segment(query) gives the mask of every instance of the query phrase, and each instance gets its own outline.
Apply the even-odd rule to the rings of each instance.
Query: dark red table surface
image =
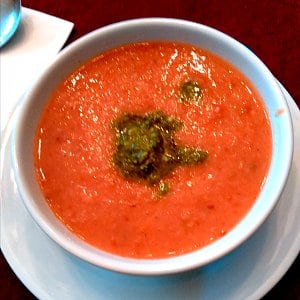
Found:
[[[57,1],[45,0],[23,0],[21,5],[37,10],[74,22],[74,28],[66,44],[70,43],[85,34],[98,28],[118,21],[141,17],[168,17],[185,19],[211,26],[228,34],[249,47],[268,67],[279,81],[284,85],[300,108],[300,59],[299,55],[300,43],[300,0],[283,0],[279,1],[269,0],[235,0],[218,0],[173,0],[145,1],[129,0],[125,1],[109,0],[61,0]],[[264,300],[279,299],[300,300],[300,256],[299,256],[282,279],[278,283],[264,298]],[[0,259],[0,299],[34,299],[33,296],[12,272],[1,252]]]

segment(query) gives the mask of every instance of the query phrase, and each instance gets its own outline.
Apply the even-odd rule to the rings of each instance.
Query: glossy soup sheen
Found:
[[[260,191],[269,168],[272,151],[272,142],[270,124],[260,97],[245,76],[227,62],[207,51],[183,44],[168,42],[152,42],[125,45],[105,52],[91,59],[75,70],[60,84],[51,96],[39,122],[35,137],[34,156],[37,178],[50,207],[59,219],[73,232],[87,242],[103,250],[123,256],[142,258],[157,258],[173,256],[193,251],[211,243],[228,233],[249,211]],[[142,181],[124,178],[114,164],[115,132],[111,123],[121,115],[127,112],[143,115],[159,110],[182,122],[184,127],[176,133],[176,143],[209,151],[208,158],[201,164],[194,166],[180,166],[164,179],[171,189],[164,196],[158,196],[157,187]],[[178,101],[179,87],[189,79],[199,83],[202,89],[202,97],[200,101],[185,103]]]

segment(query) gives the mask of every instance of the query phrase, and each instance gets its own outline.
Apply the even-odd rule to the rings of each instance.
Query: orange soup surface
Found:
[[[123,256],[141,258],[160,258],[183,254],[204,247],[228,233],[248,212],[259,194],[269,168],[272,151],[271,129],[262,101],[247,78],[229,63],[207,51],[184,44],[168,42],[147,42],[127,45],[109,50],[89,60],[72,72],[54,91],[40,119],[35,137],[34,158],[37,177],[41,188],[49,205],[57,217],[74,233],[82,239],[100,249]],[[159,111],[183,123],[182,128],[175,133],[176,143],[208,151],[208,157],[203,163],[189,166],[179,166],[162,179],[170,188],[164,195],[158,194],[158,185],[139,180],[124,177],[114,163],[116,133],[112,124],[123,113],[142,115]],[[196,101],[184,102],[179,99],[179,88],[186,81],[198,82],[201,89],[201,98]]]

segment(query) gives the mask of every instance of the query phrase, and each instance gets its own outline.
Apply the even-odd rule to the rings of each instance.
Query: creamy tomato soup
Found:
[[[51,209],[67,228],[82,239],[100,249],[123,256],[141,258],[158,258],[178,255],[198,249],[213,242],[226,234],[246,215],[260,192],[268,170],[272,153],[271,129],[262,101],[246,77],[229,63],[209,52],[189,45],[169,42],[146,42],[127,45],[104,52],[86,62],[71,73],[53,92],[39,122],[35,137],[34,156],[37,179]],[[172,134],[172,143],[178,147],[204,150],[207,154],[200,163],[176,164],[156,180],[150,181],[142,177],[126,175],[116,163],[116,140],[122,129],[116,130],[116,120],[125,115],[144,117],[158,112],[181,124]],[[185,100],[181,93],[183,85],[187,82],[197,83],[197,98]]]

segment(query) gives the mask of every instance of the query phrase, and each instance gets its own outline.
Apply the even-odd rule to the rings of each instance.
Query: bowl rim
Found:
[[[185,271],[206,265],[226,255],[245,241],[261,226],[275,206],[286,183],[292,161],[293,143],[292,124],[289,109],[283,94],[275,78],[261,60],[250,50],[242,44],[228,35],[209,26],[185,20],[170,18],[139,18],[119,22],[99,28],[83,36],[69,45],[61,51],[28,92],[22,104],[12,138],[13,167],[19,192],[24,203],[30,214],[39,226],[57,243],[69,252],[82,259],[97,266],[123,273],[141,275],[159,275],[175,273]],[[191,30],[202,31],[212,34],[214,39],[220,39],[232,45],[253,62],[267,78],[275,92],[281,100],[281,105],[286,112],[284,121],[288,129],[284,137],[287,142],[284,149],[287,156],[280,164],[281,180],[277,180],[278,185],[271,190],[264,188],[258,198],[266,197],[266,193],[271,193],[274,199],[266,208],[262,205],[255,204],[241,221],[225,236],[209,245],[192,252],[172,257],[156,259],[139,259],[123,257],[100,250],[87,244],[77,237],[66,238],[66,233],[57,232],[48,223],[40,212],[31,195],[31,191],[28,185],[24,184],[26,180],[21,161],[22,145],[20,137],[24,131],[25,123],[29,113],[28,108],[39,88],[49,76],[49,72],[53,71],[71,55],[89,43],[125,28],[130,31],[138,26],[154,26],[186,27]],[[249,227],[247,216],[256,212],[262,208],[263,213],[259,213],[259,221]],[[279,164],[272,159],[270,169],[270,173],[274,164]],[[232,240],[232,236],[242,236],[242,238]],[[269,175],[264,185],[268,186]],[[91,57],[85,57],[84,62]],[[71,63],[74,69],[76,65]],[[209,259],[206,258],[209,253]]]

